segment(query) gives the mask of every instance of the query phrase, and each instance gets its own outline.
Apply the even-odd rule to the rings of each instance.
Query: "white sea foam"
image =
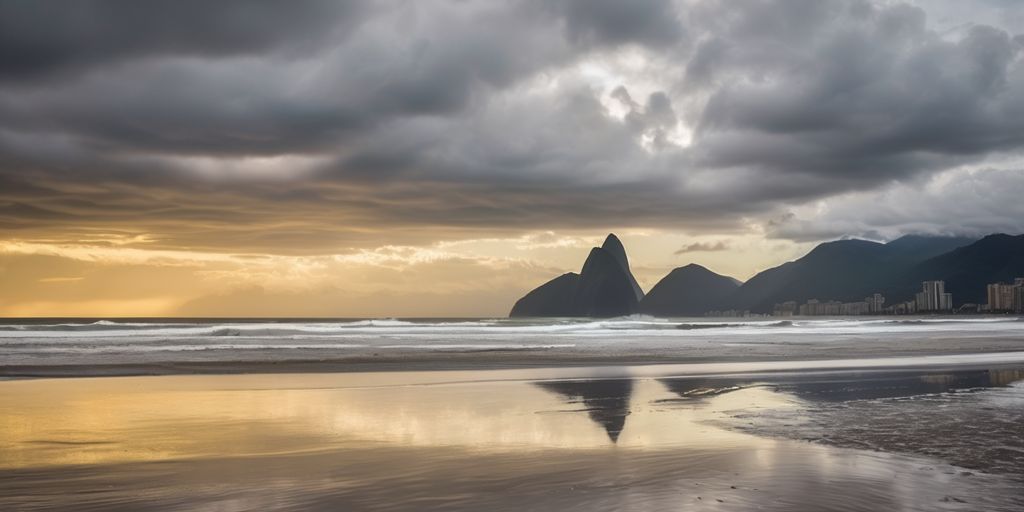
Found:
[[[607,319],[530,319],[424,320],[380,319],[326,321],[109,321],[39,324],[17,323],[0,324],[0,365],[37,364],[109,364],[121,361],[115,354],[133,354],[131,362],[162,362],[184,360],[172,354],[196,353],[187,360],[214,359],[221,361],[245,360],[256,353],[261,359],[293,358],[295,354],[308,354],[312,358],[328,358],[356,353],[364,355],[410,352],[555,351],[611,357],[626,355],[656,359],[755,355],[759,357],[805,357],[819,349],[823,355],[848,353],[853,356],[878,353],[886,345],[901,349],[914,344],[925,354],[934,338],[956,339],[967,348],[952,347],[959,352],[970,350],[970,339],[987,350],[1020,350],[1005,341],[996,348],[987,340],[1024,340],[1024,324],[1015,317],[981,318],[901,318],[887,317],[859,318],[669,319],[638,315]]]
[[[283,338],[342,337],[356,334],[457,336],[462,335],[492,335],[579,334],[621,334],[641,331],[649,335],[659,335],[650,331],[665,331],[660,334],[675,337],[693,336],[783,334],[817,333],[836,334],[919,332],[955,329],[959,327],[972,330],[1024,330],[1017,317],[991,318],[894,319],[890,318],[853,319],[733,320],[720,321],[688,319],[684,321],[643,316],[633,316],[602,320],[561,319],[524,321],[511,319],[468,321],[409,321],[393,319],[374,319],[340,322],[300,322],[151,323],[102,321],[79,324],[16,324],[0,325],[0,340],[43,338],[76,339],[92,338],[105,339],[238,337]]]

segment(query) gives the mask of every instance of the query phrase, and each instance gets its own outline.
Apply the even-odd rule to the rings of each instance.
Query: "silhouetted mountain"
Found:
[[[791,300],[802,302],[812,298],[841,300],[846,299],[861,298],[878,289],[876,283],[885,281],[877,274],[889,271],[884,265],[885,253],[883,244],[861,240],[842,240],[822,244],[800,259],[759,273],[738,288],[729,302],[735,308],[768,313],[775,303]]]
[[[915,265],[927,259],[973,241],[966,238],[907,236],[886,244],[860,240],[842,240],[820,244],[803,258],[759,273],[741,286],[727,302],[731,307],[759,312],[770,312],[775,303],[793,300],[801,303],[809,299],[852,301],[860,300],[872,293],[901,291],[896,294],[902,296],[902,290],[912,283],[907,279],[909,270]],[[915,283],[919,291],[920,280]]]
[[[607,317],[628,315],[639,311],[660,316],[694,316],[718,309],[743,309],[761,313],[770,312],[776,303],[814,299],[856,302],[876,292],[884,294],[889,304],[911,300],[925,280],[943,280],[957,305],[967,302],[984,303],[987,283],[1008,282],[1024,275],[1024,235],[1015,236],[996,234],[980,240],[952,237],[906,236],[885,244],[862,240],[842,240],[820,244],[803,257],[760,273],[738,287],[736,281],[696,265],[689,265],[674,270],[657,284],[646,298],[631,274],[623,245],[614,235],[609,235],[601,247],[592,249],[580,274],[567,273],[530,292],[516,303],[509,316],[578,316]]]
[[[657,283],[641,301],[640,312],[660,316],[699,316],[711,310],[722,309],[728,299],[741,284],[735,279],[715,273],[702,266],[695,264],[691,264],[675,269]]]
[[[916,235],[907,235],[885,244],[886,248],[890,253],[890,258],[911,261],[922,261],[948,252],[961,247],[966,246],[978,241],[979,238],[963,237],[930,236]]]
[[[563,316],[567,317],[574,315],[573,303],[579,278],[578,274],[570,272],[551,280],[530,292],[516,302],[511,311],[510,317]]]
[[[624,247],[614,234],[609,234],[601,248],[592,248],[580,274],[567,273],[530,292],[516,303],[510,313],[512,317],[536,316],[540,317],[563,316],[604,317],[624,316],[635,313],[644,294],[629,269]]]
[[[902,289],[895,289],[890,291],[894,298],[900,300],[908,300],[913,297],[913,293],[920,290],[920,281],[939,279],[944,280],[946,291],[952,293],[955,304],[986,302],[986,284],[998,282],[1012,282],[1015,278],[1024,277],[1024,235],[992,234],[974,243],[951,251],[919,263],[908,271]]]
[[[593,248],[587,259],[581,272],[573,302],[574,316],[593,317],[609,317],[627,315],[636,312],[639,305],[639,301],[630,278],[617,259],[609,252],[601,248]]]
[[[601,248],[606,252],[613,256],[627,276],[637,301],[641,301],[644,297],[644,293],[629,269],[628,259],[624,248],[620,240],[613,234],[609,234],[606,238]]]

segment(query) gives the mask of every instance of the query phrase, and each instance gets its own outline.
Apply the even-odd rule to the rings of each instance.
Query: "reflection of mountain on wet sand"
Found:
[[[537,386],[565,397],[570,404],[582,403],[590,418],[604,428],[613,443],[617,441],[626,421],[626,417],[629,413],[629,403],[633,385],[630,379],[617,379],[615,380],[553,381],[536,382]]]
[[[1018,371],[994,370],[967,370],[965,371],[898,372],[881,374],[867,373],[832,376],[824,376],[814,379],[810,378],[781,383],[779,387],[784,391],[790,391],[805,399],[826,402],[840,402],[854,400],[897,398],[951,392],[962,390],[1004,386],[1021,377]]]
[[[659,379],[670,391],[685,399],[708,397],[755,385],[765,385],[783,392],[793,393],[803,399],[824,402],[834,402],[907,397],[928,394],[953,392],[960,390],[1006,386],[1015,381],[1024,379],[1024,371],[1013,369],[993,369],[989,370],[941,371],[934,370],[879,372],[839,372],[808,375],[767,374],[738,377],[692,378],[673,378]]]

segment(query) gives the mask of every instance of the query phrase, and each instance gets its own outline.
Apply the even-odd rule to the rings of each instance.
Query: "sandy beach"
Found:
[[[925,510],[1019,510],[1024,504],[1018,423],[1024,401],[1024,353],[897,359],[451,371],[21,379],[0,382],[0,454],[0,508],[7,510],[518,510],[555,507],[567,510]],[[938,408],[946,420],[975,427],[948,430],[925,415],[892,423],[893,408],[912,415]],[[979,411],[1004,422],[985,422]]]
[[[1013,318],[982,319],[736,321],[679,321],[641,317],[610,320],[527,323],[506,321],[216,322],[102,322],[6,324],[0,332],[0,412],[0,510],[647,510],[1020,510],[1024,505],[1024,437],[1024,324]]]

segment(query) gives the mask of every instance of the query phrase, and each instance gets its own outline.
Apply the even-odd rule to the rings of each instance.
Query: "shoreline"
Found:
[[[962,350],[889,352],[880,357],[876,354],[857,354],[849,353],[826,359],[809,355],[798,357],[745,357],[741,356],[667,357],[630,356],[591,354],[570,356],[543,354],[526,356],[517,354],[504,357],[484,356],[472,353],[385,356],[372,358],[343,358],[328,360],[199,361],[193,362],[118,363],[102,365],[20,365],[0,366],[0,380],[55,378],[86,378],[197,375],[323,374],[469,371],[474,372],[506,370],[612,369],[633,367],[664,368],[678,366],[705,367],[723,365],[742,367],[779,366],[784,372],[788,362],[803,370],[826,369],[881,369],[892,370],[925,366],[948,366],[962,368],[977,364],[986,367],[1024,363],[1024,346],[1000,350]],[[882,363],[864,366],[865,361]],[[1011,356],[1009,360],[1003,360],[1002,355]],[[805,362],[812,366],[799,366]],[[815,363],[825,365],[816,368]]]
[[[301,373],[267,379],[254,375],[105,379],[28,379],[1,383],[0,404],[13,413],[7,420],[11,433],[0,444],[9,456],[0,467],[0,508],[70,508],[106,510],[219,508],[227,497],[289,510],[501,510],[546,509],[554,497],[565,511],[632,509],[623,485],[642,493],[644,508],[759,510],[1018,510],[1022,502],[1019,463],[990,439],[1016,440],[1012,416],[1019,387],[1006,387],[996,366],[1024,373],[1024,352],[807,362],[715,363],[672,366],[605,368],[562,368],[420,373],[319,374]],[[976,438],[942,436],[959,422],[979,420],[984,429]],[[819,432],[805,421],[828,414],[830,430]],[[933,393],[981,385],[985,391]],[[904,422],[907,415],[930,418],[921,422]],[[909,396],[932,397],[922,401],[898,399]],[[735,373],[714,375],[729,366]]]

